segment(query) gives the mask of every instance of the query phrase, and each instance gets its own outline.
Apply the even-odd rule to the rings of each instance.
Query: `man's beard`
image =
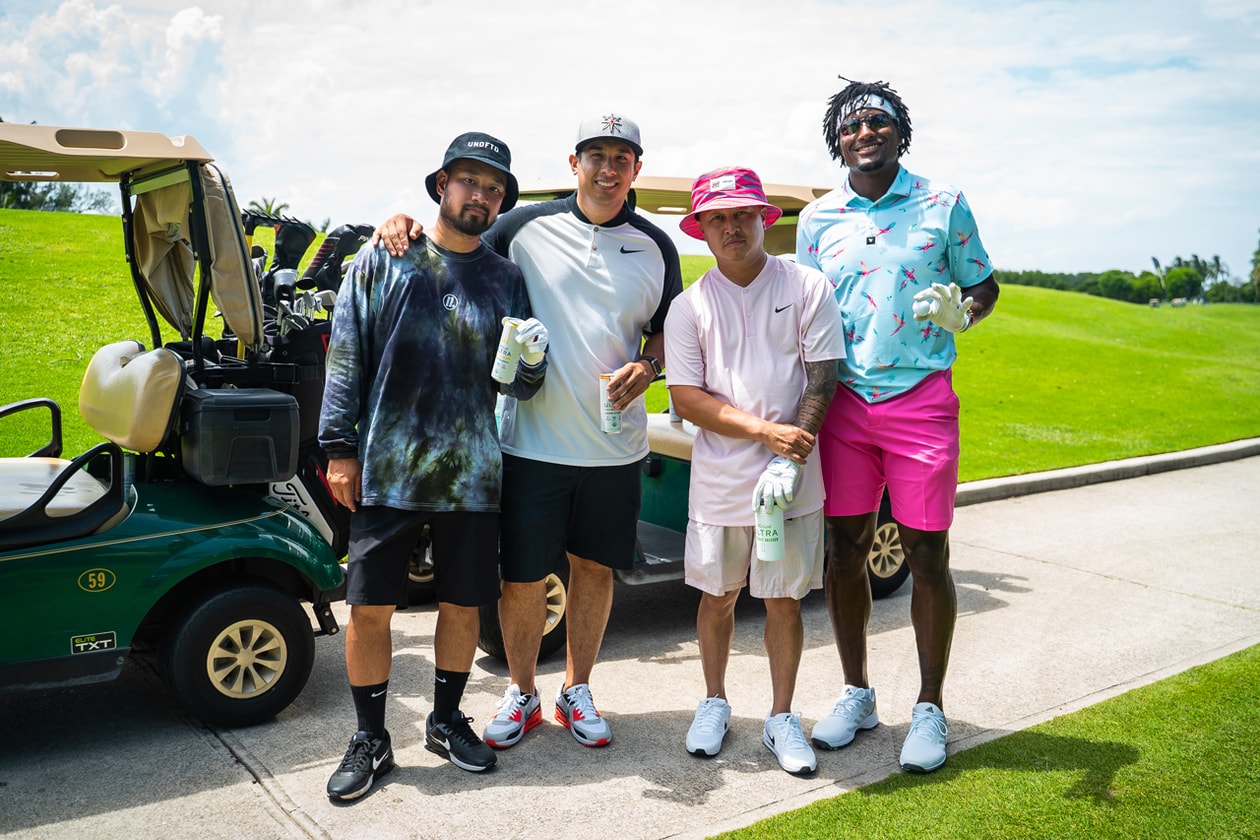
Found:
[[[865,164],[862,164],[856,167],[857,171],[865,173],[876,172],[880,171],[888,165],[889,161],[882,158],[877,161]]]
[[[478,237],[489,227],[493,219],[489,213],[484,217],[470,215],[465,217],[461,212],[455,212],[445,199],[440,205],[439,211],[443,221],[455,230],[464,235]]]

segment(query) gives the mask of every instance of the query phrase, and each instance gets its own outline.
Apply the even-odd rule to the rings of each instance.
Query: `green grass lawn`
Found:
[[[1235,304],[1155,309],[1073,293],[1008,285],[993,316],[960,338],[954,382],[962,403],[962,481],[1023,473],[1185,449],[1260,435],[1260,307]],[[67,454],[83,451],[98,440],[77,414],[77,391],[84,367],[97,346],[127,337],[150,343],[125,263],[119,219],[113,217],[0,210],[0,383],[0,404],[35,396],[51,396],[63,406]],[[15,454],[46,439],[40,417],[0,424],[0,451]],[[683,256],[684,282],[690,284],[714,263],[710,257]],[[648,394],[649,411],[666,409],[664,384],[657,383]],[[271,248],[271,230],[259,229],[258,243]]]
[[[1075,838],[1260,838],[1260,760],[1260,702],[1256,690],[1260,666],[1260,646],[1252,648],[1051,721],[951,755],[944,768],[928,776],[898,773],[883,781],[719,836],[727,840],[766,840],[828,838],[943,840]]]

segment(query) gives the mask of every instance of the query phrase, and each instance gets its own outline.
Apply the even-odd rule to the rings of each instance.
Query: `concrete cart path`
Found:
[[[612,723],[616,741],[606,749],[584,749],[551,718],[551,701],[563,677],[563,660],[554,657],[539,668],[545,723],[499,757],[498,769],[482,775],[463,772],[423,749],[423,721],[431,706],[433,609],[426,605],[399,614],[395,623],[395,665],[387,713],[399,766],[367,797],[348,806],[329,803],[323,789],[355,725],[338,637],[318,640],[315,673],[300,699],[275,722],[249,729],[212,731],[178,714],[153,674],[133,663],[114,684],[0,697],[0,838],[473,838],[700,838],[900,773],[896,761],[919,683],[909,616],[910,586],[874,606],[870,637],[872,681],[877,690],[882,724],[839,752],[819,752],[819,773],[801,779],[782,772],[759,738],[769,698],[758,602],[742,599],[728,684],[734,715],[725,748],[717,759],[693,759],[681,745],[703,687],[693,626],[697,596],[681,583],[617,589],[613,615],[593,687],[596,702]],[[1176,472],[1164,461],[1122,480],[1004,498],[983,483],[987,501],[961,498],[952,540],[960,611],[946,691],[953,753],[1260,642],[1260,456],[1236,446],[1222,463],[1218,454]],[[806,646],[796,698],[807,729],[829,709],[842,682],[824,601],[816,592],[805,601]],[[505,682],[505,668],[482,655],[475,664],[464,707],[483,727]],[[1008,493],[1040,489],[1010,481]]]

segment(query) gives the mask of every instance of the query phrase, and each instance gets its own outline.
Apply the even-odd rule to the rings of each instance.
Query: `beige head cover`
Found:
[[[189,340],[192,330],[192,313],[194,298],[193,280],[195,260],[190,242],[189,220],[190,186],[184,181],[138,196],[134,215],[135,245],[139,270],[145,281],[155,309],[169,323],[177,329],[182,339]]]
[[[135,243],[139,267],[156,310],[187,341],[191,336],[193,325],[194,288],[193,281],[195,264],[189,220],[190,184],[182,181],[138,196],[135,214]],[[230,330],[252,350],[263,345],[261,294],[249,256],[239,210],[226,174],[212,163],[199,166],[209,239],[208,247],[211,260],[211,297]]]
[[[212,163],[201,165],[201,169],[212,260],[211,296],[231,331],[250,349],[257,349],[263,345],[263,317],[260,288],[254,275],[239,209],[226,173]]]

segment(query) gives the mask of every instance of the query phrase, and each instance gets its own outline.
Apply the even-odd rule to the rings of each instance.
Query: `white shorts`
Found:
[[[724,526],[710,525],[689,520],[685,548],[685,580],[688,585],[713,595],[722,595],[741,589],[748,580],[751,596],[758,598],[791,598],[800,601],[810,590],[822,588],[824,548],[824,516],[821,510],[786,520],[784,528],[785,556],[783,560],[768,562],[755,559],[755,526]]]

